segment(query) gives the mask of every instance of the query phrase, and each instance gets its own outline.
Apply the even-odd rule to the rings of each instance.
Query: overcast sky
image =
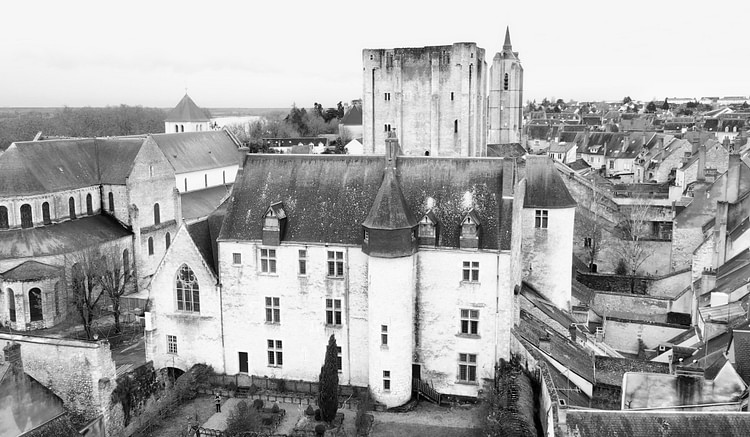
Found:
[[[606,1],[503,1],[380,0],[368,1],[178,1],[65,1],[4,1],[0,29],[0,106],[101,106],[122,104],[165,107],[174,106],[187,89],[198,105],[208,107],[266,107],[311,106],[316,100],[326,106],[361,97],[362,83],[361,49],[440,45],[472,40],[485,49],[488,61],[501,48],[506,24],[510,26],[513,45],[524,65],[524,100],[552,97],[578,100],[635,98],[648,99],[669,96],[721,96],[750,94],[750,1],[693,2],[652,0]]]

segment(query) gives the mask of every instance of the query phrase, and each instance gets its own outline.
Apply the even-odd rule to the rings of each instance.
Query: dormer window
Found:
[[[264,245],[271,245],[278,246],[283,237],[286,221],[286,213],[281,202],[277,202],[270,205],[264,215],[262,234],[262,240]]]
[[[479,245],[479,236],[481,224],[475,210],[471,209],[464,217],[461,223],[460,248],[465,249],[477,249]]]
[[[438,238],[437,225],[437,218],[433,210],[431,209],[418,221],[418,233],[419,245],[424,246],[436,246]]]

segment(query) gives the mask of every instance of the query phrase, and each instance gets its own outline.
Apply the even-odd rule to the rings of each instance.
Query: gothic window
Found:
[[[90,193],[86,195],[86,201],[87,215],[93,215],[93,208],[92,197]]]
[[[155,203],[153,208],[154,224],[155,225],[159,225],[160,223],[160,211],[159,204],[157,203]]]
[[[112,213],[114,213],[115,209],[114,204],[114,196],[112,192],[109,192],[108,196],[109,206],[109,211]]]
[[[69,197],[69,215],[70,219],[76,219],[75,199],[73,197]]]
[[[51,224],[50,209],[49,202],[45,202],[42,204],[43,222],[46,226],[47,225]]]
[[[150,255],[154,255],[154,246],[153,237],[149,237],[148,240],[148,254]]]
[[[505,91],[509,90],[509,77],[508,73],[505,73],[504,76],[504,82],[503,87]]]
[[[43,314],[42,299],[41,290],[38,288],[33,288],[29,291],[29,295],[30,321],[39,321],[43,320]]]
[[[7,290],[7,294],[9,313],[10,321],[15,323],[16,319],[16,315],[15,298],[14,293],[12,289],[8,288]]]
[[[20,207],[21,221],[21,228],[29,228],[33,226],[32,210],[30,204],[25,204]]]
[[[8,211],[6,207],[4,206],[0,206],[0,229],[8,229],[9,227]]]
[[[199,286],[198,281],[193,272],[185,263],[179,269],[176,280],[177,306],[178,311],[200,312],[200,307]]]

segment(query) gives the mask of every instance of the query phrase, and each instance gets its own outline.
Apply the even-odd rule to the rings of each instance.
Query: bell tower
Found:
[[[490,74],[488,129],[487,144],[497,144],[521,143],[523,99],[523,69],[517,52],[513,51],[508,27],[506,31],[503,49],[494,56]]]

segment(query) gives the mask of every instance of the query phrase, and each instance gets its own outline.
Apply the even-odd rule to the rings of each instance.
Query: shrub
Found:
[[[248,392],[251,396],[252,395],[256,394],[259,390],[259,389],[255,384],[251,384],[251,385],[248,390]]]
[[[259,399],[255,399],[253,402],[253,408],[256,410],[260,410],[262,409],[264,404],[263,400]]]
[[[620,275],[626,275],[628,274],[628,270],[627,265],[625,260],[621,258],[618,262],[615,268],[615,274]]]
[[[316,436],[323,437],[325,434],[326,429],[325,425],[321,424],[319,424],[315,426],[315,430]]]
[[[286,392],[286,381],[283,379],[278,379],[277,382],[277,390],[282,393]]]
[[[331,334],[328,344],[325,356],[325,360],[320,372],[319,381],[320,390],[318,396],[318,405],[321,411],[321,419],[329,423],[335,418],[338,407],[338,385],[337,352],[337,346],[335,336]]]
[[[271,409],[272,413],[277,413],[281,410],[280,409],[278,405],[279,404],[274,403]]]
[[[366,413],[372,409],[372,398],[371,400],[369,389],[363,393],[363,394],[358,405],[356,414],[355,419],[355,425],[358,435],[365,435],[369,426],[369,422],[368,413]]]
[[[320,421],[321,419],[321,411],[318,407],[318,409],[315,409],[314,416],[314,417],[316,421]]]
[[[309,416],[313,416],[315,415],[315,411],[311,405],[308,405],[306,409],[305,410],[305,414]]]
[[[240,401],[230,412],[227,421],[227,427],[225,431],[226,435],[230,436],[234,436],[251,431],[256,431],[259,427],[259,423],[260,423],[257,411],[250,409],[245,401]]]
[[[183,402],[183,401],[195,399],[198,393],[195,377],[192,372],[186,372],[175,381],[174,390],[175,395],[178,401]]]

